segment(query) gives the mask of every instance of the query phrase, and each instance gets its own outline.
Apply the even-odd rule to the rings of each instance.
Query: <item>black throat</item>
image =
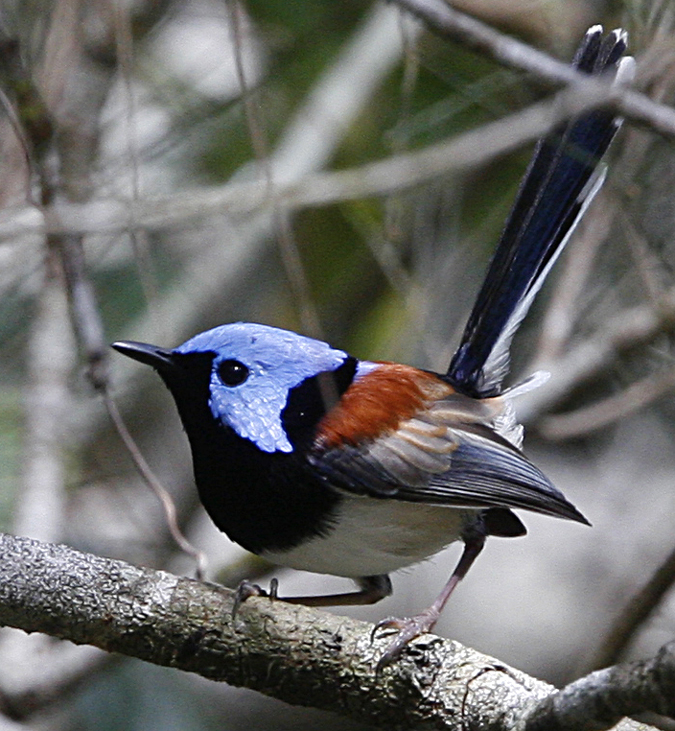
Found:
[[[192,450],[195,479],[201,501],[214,523],[234,541],[253,553],[287,550],[310,538],[329,532],[341,499],[338,493],[315,474],[305,458],[311,443],[316,425],[325,412],[323,394],[332,392],[339,397],[353,380],[357,362],[351,357],[331,375],[331,383],[325,386],[316,377],[308,379],[291,391],[287,405],[282,414],[282,422],[294,449],[289,453],[267,453],[214,418],[209,406],[209,385],[214,353],[194,354],[174,354],[175,367],[160,374],[173,395]]]

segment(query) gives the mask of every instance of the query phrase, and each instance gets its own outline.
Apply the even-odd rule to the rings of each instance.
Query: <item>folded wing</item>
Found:
[[[321,444],[308,456],[312,466],[329,484],[348,493],[454,507],[479,508],[519,508],[585,523],[586,519],[519,450],[490,427],[490,421],[498,417],[502,404],[499,398],[477,401],[456,392],[422,409],[390,430],[364,443],[345,443],[327,448]]]

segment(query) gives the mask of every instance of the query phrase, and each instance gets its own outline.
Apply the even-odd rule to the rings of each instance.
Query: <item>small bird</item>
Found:
[[[375,629],[396,631],[378,666],[394,661],[412,639],[432,629],[449,597],[481,551],[487,536],[521,536],[527,531],[512,509],[522,509],[588,524],[585,518],[521,452],[522,428],[517,424],[511,401],[517,393],[539,384],[537,376],[514,388],[503,390],[512,338],[547,275],[604,178],[599,162],[621,122],[611,111],[597,110],[557,127],[538,144],[459,345],[446,374],[439,374],[392,362],[360,360],[324,342],[270,326],[248,323],[226,324],[198,334],[173,350],[137,342],[119,341],[111,346],[123,354],[155,368],[172,394],[192,449],[195,479],[201,501],[218,528],[244,548],[278,565],[355,579],[359,590],[349,593],[284,599],[312,606],[371,604],[392,593],[389,573],[418,562],[461,539],[464,551],[447,584],[432,605],[415,617],[384,619]],[[627,33],[617,29],[604,37],[601,26],[589,29],[573,61],[579,72],[629,77],[633,59],[625,56]],[[246,582],[239,589],[239,600],[266,591]]]

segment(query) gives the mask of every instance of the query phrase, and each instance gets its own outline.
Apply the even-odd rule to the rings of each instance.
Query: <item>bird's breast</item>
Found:
[[[282,551],[290,549],[329,531],[334,521],[335,511],[341,499],[338,493],[300,467],[293,454],[261,455],[244,442],[235,450],[220,453],[225,459],[205,459],[204,454],[193,451],[196,482],[202,503],[216,525],[234,541],[253,553],[264,555],[266,551]]]

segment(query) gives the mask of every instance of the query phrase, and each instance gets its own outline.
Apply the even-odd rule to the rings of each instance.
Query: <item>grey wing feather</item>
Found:
[[[311,465],[328,482],[339,489],[361,495],[467,508],[518,508],[583,522],[588,522],[552,484],[545,475],[517,449],[477,419],[461,419],[463,424],[457,422],[458,413],[449,406],[444,409],[425,411],[400,425],[397,430],[360,446],[346,445],[321,451],[310,456]]]
[[[440,477],[432,477],[424,487],[413,490],[404,487],[399,490],[398,496],[402,499],[479,507],[501,507],[526,509],[541,513],[583,522],[588,522],[565,498],[539,469],[523,456],[503,449],[464,442],[453,454],[451,469]]]

